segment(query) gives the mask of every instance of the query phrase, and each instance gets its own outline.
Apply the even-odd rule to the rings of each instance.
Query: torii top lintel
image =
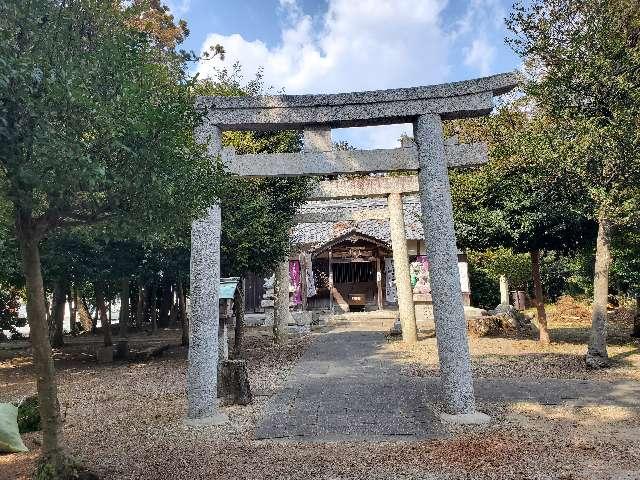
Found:
[[[487,115],[493,107],[492,97],[506,93],[515,88],[519,81],[519,75],[514,72],[451,83],[418,87],[335,94],[261,96],[254,97],[242,96],[230,97],[214,96],[197,98],[197,106],[206,111],[205,124],[215,125],[224,130],[245,130],[268,131],[287,129],[300,129],[310,126],[326,126],[332,128],[392,124],[412,122],[419,115],[433,113],[438,114],[444,119],[454,119]]]

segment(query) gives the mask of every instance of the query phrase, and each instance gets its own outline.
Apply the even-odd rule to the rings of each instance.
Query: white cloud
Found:
[[[238,34],[230,35],[210,34],[204,42],[204,47],[218,43],[222,44],[227,52],[224,67],[239,61],[247,78],[251,77],[263,66],[265,84],[289,93],[326,93],[389,88],[437,83],[445,81],[450,73],[448,54],[450,47],[448,38],[439,25],[439,15],[446,3],[442,0],[425,0],[417,3],[411,0],[330,0],[327,11],[315,30],[313,19],[302,12],[294,0],[280,0],[280,7],[284,10],[286,21],[278,45],[270,46],[259,40],[248,41]],[[385,147],[395,143],[399,135],[398,128],[379,129],[359,129],[353,131],[353,144],[363,142]],[[202,62],[197,69],[202,76],[211,76],[220,63]],[[336,131],[338,139],[342,133]]]
[[[168,6],[172,14],[178,16],[186,14],[190,10],[191,6],[191,0],[166,0],[164,3]]]
[[[475,38],[470,47],[466,49],[466,52],[464,60],[465,65],[476,69],[483,75],[487,75],[491,72],[491,68],[496,52],[495,48],[483,38]]]
[[[456,42],[465,42],[461,50],[466,65],[484,74],[490,72],[495,50],[481,35],[478,19],[496,21],[498,0],[472,0],[460,21],[448,31],[443,30],[442,13],[448,0],[328,0],[327,12],[320,18],[314,19],[303,12],[295,0],[278,0],[284,21],[279,41],[273,45],[257,40],[249,41],[239,34],[223,35],[216,33],[209,34],[203,44],[203,49],[218,43],[224,46],[226,54],[222,67],[229,67],[238,61],[241,65],[246,78],[252,78],[259,69],[263,68],[265,85],[277,91],[282,89],[287,93],[327,93],[404,87],[440,83],[451,79],[452,64],[459,63],[459,53],[455,56]],[[358,147],[381,148],[396,145],[401,132],[412,133],[408,126],[392,126],[384,128],[351,129],[335,132],[334,138],[348,140]],[[202,77],[213,76],[221,64],[217,62],[201,62],[197,70]]]

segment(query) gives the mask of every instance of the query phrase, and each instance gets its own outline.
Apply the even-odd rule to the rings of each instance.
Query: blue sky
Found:
[[[202,77],[214,75],[216,69],[229,66],[237,61],[242,65],[245,78],[252,79],[258,68],[263,68],[266,86],[288,93],[326,93],[416,86],[460,80],[513,70],[519,67],[521,60],[503,43],[507,33],[504,21],[511,8],[512,0],[179,0],[169,0],[168,4],[175,16],[187,20],[191,33],[183,47],[199,52],[213,43],[221,43],[227,52],[225,61],[207,61],[195,67]],[[345,139],[359,148],[387,148],[395,146],[401,133],[412,133],[409,125],[333,130],[333,140]]]

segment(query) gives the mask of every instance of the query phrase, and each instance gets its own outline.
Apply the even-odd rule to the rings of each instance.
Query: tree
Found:
[[[547,327],[540,270],[540,252],[546,250],[571,251],[593,239],[593,223],[588,216],[590,205],[584,198],[582,186],[571,177],[559,159],[559,142],[547,133],[556,127],[551,119],[531,106],[528,97],[501,106],[494,115],[486,118],[452,122],[448,127],[449,133],[458,135],[463,141],[485,141],[489,147],[490,162],[479,169],[467,172],[452,172],[452,190],[457,233],[460,246],[477,250],[507,247],[518,253],[528,253],[532,261],[530,274],[533,280],[540,338],[541,343],[549,343],[550,339]]]
[[[193,105],[183,56],[168,54],[160,58],[150,38],[128,25],[129,20],[140,13],[135,7],[96,0],[55,1],[35,0],[30,2],[12,1],[0,3],[0,140],[0,160],[2,164],[2,195],[12,203],[27,292],[27,306],[43,431],[43,457],[54,473],[63,479],[69,466],[64,456],[54,368],[48,336],[40,246],[43,239],[55,230],[107,221],[124,229],[151,234],[162,227],[201,216],[210,201],[215,187],[213,171],[202,147],[195,143],[192,133],[200,118]]]
[[[612,247],[614,260],[612,266],[612,272],[617,284],[621,286],[625,292],[635,299],[635,311],[633,327],[631,334],[634,337],[640,337],[640,242],[639,225],[632,222],[626,230],[617,234],[613,240]]]
[[[640,178],[640,159],[637,154],[640,144],[640,74],[640,3],[631,0],[536,0],[529,4],[517,3],[507,23],[513,35],[509,42],[516,52],[522,56],[532,73],[525,86],[526,91],[560,128],[548,133],[558,140],[561,154],[572,178],[584,185],[594,205],[592,216],[598,223],[591,336],[586,357],[587,364],[594,369],[608,365],[606,338],[607,306],[611,257],[611,240],[615,230],[630,214],[628,207]]]

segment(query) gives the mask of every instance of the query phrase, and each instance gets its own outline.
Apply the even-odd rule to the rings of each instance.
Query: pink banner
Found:
[[[289,263],[289,272],[291,285],[295,288],[294,289],[292,301],[294,305],[298,305],[302,303],[301,294],[301,279],[300,262],[297,260],[291,260]]]

